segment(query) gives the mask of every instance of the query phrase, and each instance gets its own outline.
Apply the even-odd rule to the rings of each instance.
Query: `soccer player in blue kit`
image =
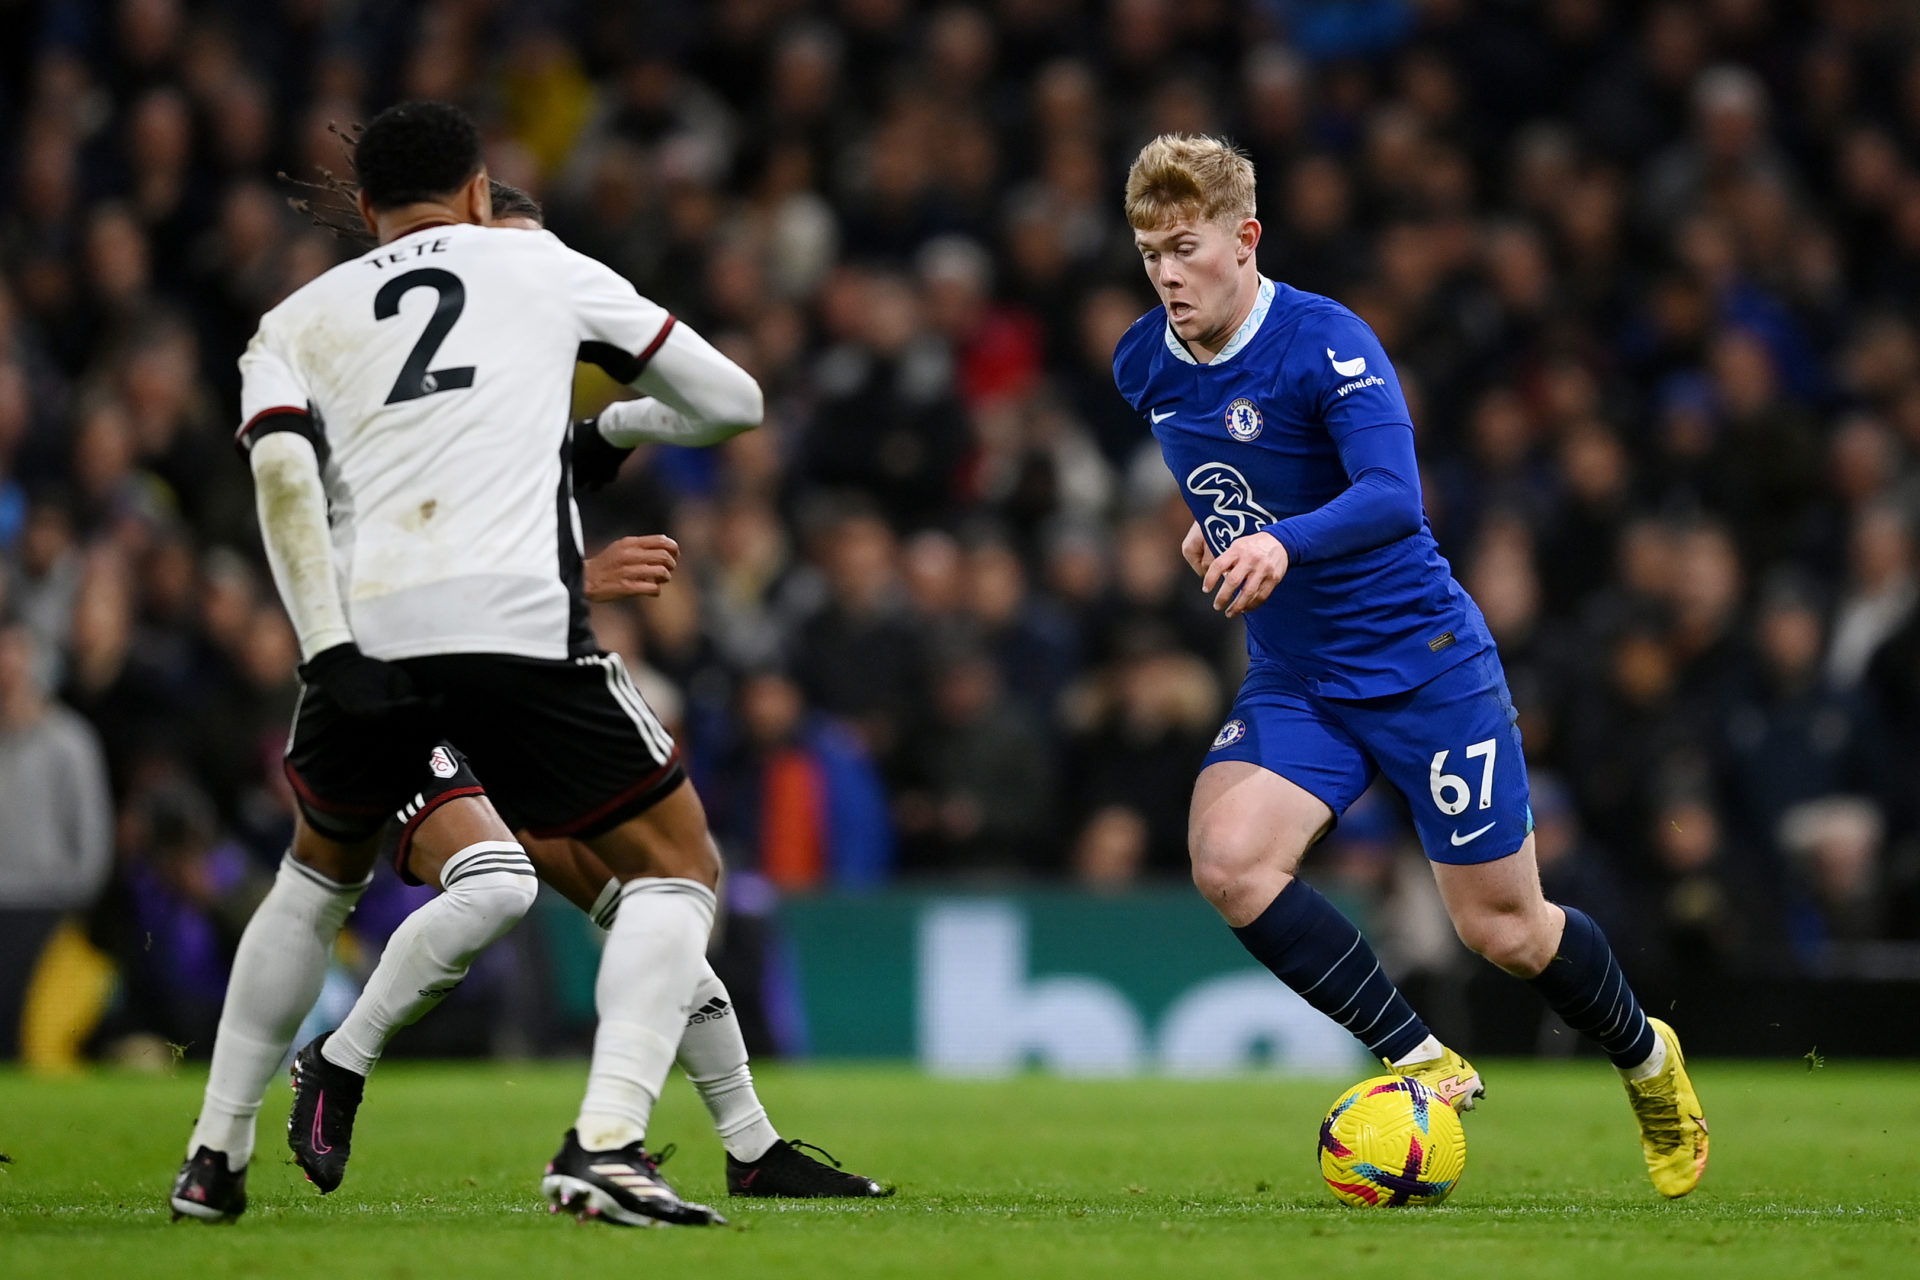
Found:
[[[1113,355],[1118,391],[1149,424],[1195,518],[1182,551],[1223,613],[1246,618],[1250,669],[1194,787],[1188,836],[1195,883],[1256,958],[1318,1010],[1344,1025],[1395,1073],[1422,1081],[1464,1112],[1485,1092],[1473,1066],[1441,1044],[1394,986],[1357,928],[1295,873],[1304,854],[1381,772],[1405,795],[1456,931],[1471,949],[1535,987],[1567,1024],[1599,1044],[1621,1073],[1639,1127],[1649,1175],[1660,1194],[1678,1198],[1696,1186],[1707,1162],[1708,1131],[1673,1030],[1643,1012],[1599,927],[1581,911],[1547,902],[1539,884],[1523,751],[1500,660],[1479,609],[1453,578],[1424,518],[1411,419],[1392,365],[1371,329],[1340,303],[1263,278],[1256,268],[1255,174],[1248,158],[1214,139],[1167,135],[1146,144],[1129,171],[1124,208],[1161,306],[1134,323]]]

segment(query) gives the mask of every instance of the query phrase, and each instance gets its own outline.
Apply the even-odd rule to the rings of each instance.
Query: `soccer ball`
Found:
[[[1335,1197],[1354,1207],[1390,1207],[1438,1204],[1449,1196],[1464,1172],[1466,1149],[1464,1131],[1458,1115],[1436,1092],[1415,1080],[1389,1075],[1368,1079],[1350,1088],[1334,1103],[1319,1129],[1318,1151],[1322,1175]]]

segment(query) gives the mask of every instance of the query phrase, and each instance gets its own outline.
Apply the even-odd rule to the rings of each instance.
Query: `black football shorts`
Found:
[[[436,655],[399,660],[426,704],[419,709],[364,720],[346,716],[319,688],[303,688],[283,766],[305,818],[321,834],[346,843],[368,838],[399,811],[446,779],[433,770],[436,749],[451,744],[462,778],[474,777],[510,826],[540,837],[593,838],[665,799],[686,777],[672,736],[642,698],[617,655],[597,653],[560,661],[477,654]]]

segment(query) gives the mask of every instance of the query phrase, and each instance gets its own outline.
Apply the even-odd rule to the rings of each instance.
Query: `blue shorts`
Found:
[[[1326,803],[1338,819],[1381,772],[1405,796],[1428,859],[1453,865],[1490,862],[1517,852],[1533,826],[1526,769],[1515,712],[1497,653],[1488,648],[1411,691],[1370,699],[1332,699],[1311,693],[1301,679],[1271,663],[1254,662],[1202,767],[1227,760],[1252,763],[1290,780]]]

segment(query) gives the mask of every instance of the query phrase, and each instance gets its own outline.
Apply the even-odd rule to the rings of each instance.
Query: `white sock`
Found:
[[[677,1061],[705,1103],[726,1151],[737,1160],[749,1163],[760,1159],[779,1138],[754,1088],[749,1059],[737,1015],[725,986],[704,960],[692,998],[694,1007],[680,1041]]]
[[[1442,1045],[1435,1036],[1429,1034],[1420,1044],[1392,1064],[1397,1067],[1409,1066],[1439,1058],[1444,1051]]]
[[[1630,1068],[1617,1068],[1624,1079],[1630,1083],[1638,1083],[1650,1078],[1659,1073],[1663,1067],[1667,1056],[1667,1047],[1664,1039],[1656,1034],[1654,1038],[1654,1047],[1648,1058],[1638,1065]]]
[[[483,841],[460,850],[447,861],[440,874],[444,892],[414,912],[396,929],[352,1010],[321,1049],[325,1059],[364,1076],[370,1073],[392,1036],[434,1007],[461,981],[477,954],[509,932],[531,908],[537,894],[537,876],[522,847],[514,841]]]
[[[599,1019],[585,1098],[576,1125],[579,1141],[589,1151],[615,1149],[644,1138],[651,1111],[678,1050],[714,920],[715,896],[706,886],[688,879],[643,877],[624,884],[620,906],[602,956],[595,992]]]
[[[725,1149],[737,1160],[750,1163],[759,1159],[780,1138],[755,1090],[746,1048],[735,1008],[724,984],[704,960],[692,998],[693,1008],[681,1038],[676,1060],[705,1103]],[[587,914],[604,931],[617,916],[620,882],[611,878]]]
[[[335,938],[370,880],[343,886],[288,856],[284,857],[273,885],[245,928],[235,956],[216,1037],[202,1109],[188,1144],[189,1157],[202,1145],[226,1153],[233,1171],[245,1167],[253,1152],[255,1121],[268,1082],[278,1070],[301,1023],[321,992]]]

